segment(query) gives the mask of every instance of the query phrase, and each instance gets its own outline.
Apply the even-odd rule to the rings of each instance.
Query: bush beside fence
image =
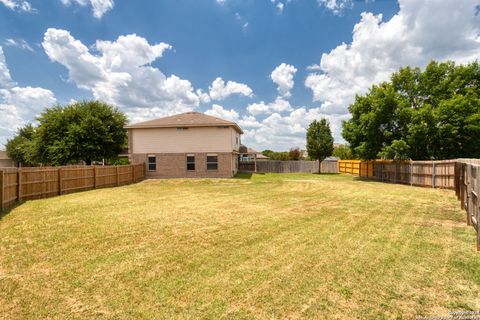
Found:
[[[136,165],[114,166],[88,166],[54,167],[18,168],[0,168],[0,210],[11,206],[18,201],[36,199],[91,189],[124,185],[138,182],[145,179],[145,164],[134,164]]]

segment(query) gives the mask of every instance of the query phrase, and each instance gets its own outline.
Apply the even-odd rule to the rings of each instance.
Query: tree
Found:
[[[288,155],[289,160],[296,160],[294,161],[300,160],[301,156],[301,152],[299,148],[297,147],[290,149]]]
[[[335,146],[332,155],[342,160],[349,160],[354,159],[353,153],[348,145],[340,145],[336,147]]]
[[[260,153],[263,153],[261,154],[271,159],[273,154],[274,154],[274,151],[267,149],[265,150],[264,150]]]
[[[306,136],[306,141],[307,151],[310,157],[319,161],[319,173],[321,173],[321,163],[324,159],[332,154],[333,150],[333,137],[330,128],[328,120],[324,118],[319,121],[315,120],[309,125]]]
[[[384,159],[403,160],[407,160],[408,158],[409,147],[407,143],[405,141],[401,140],[394,140],[391,145],[384,147],[380,153],[379,151],[378,157]]]
[[[480,133],[480,66],[478,62],[457,66],[452,62],[439,63],[433,61],[423,71],[418,68],[405,67],[392,74],[390,81],[375,85],[363,96],[357,96],[354,103],[349,108],[352,118],[343,123],[343,136],[349,143],[355,156],[365,159],[373,159],[380,155],[384,157],[404,157],[418,160],[480,157],[480,144],[477,137]]]
[[[27,124],[26,126],[21,128],[17,132],[17,134],[14,138],[7,140],[6,147],[6,151],[9,157],[18,163],[28,166],[32,166],[38,163],[36,155],[37,151],[36,149],[35,132],[35,127],[31,124]]]
[[[41,163],[53,165],[62,165],[84,161],[88,165],[94,160],[101,160],[107,158],[115,158],[122,150],[126,144],[127,135],[125,130],[126,118],[124,114],[114,107],[99,101],[83,101],[62,107],[58,106],[46,109],[37,119],[39,123],[38,127],[29,125],[19,130],[17,136],[7,142],[7,152],[12,159],[30,165]]]

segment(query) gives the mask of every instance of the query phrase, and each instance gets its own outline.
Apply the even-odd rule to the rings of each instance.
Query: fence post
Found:
[[[477,251],[480,251],[480,166],[476,166],[476,179],[477,177],[476,185],[476,189],[477,201],[476,205],[477,207],[476,209],[477,214],[476,218],[477,226],[476,224],[477,242]]]
[[[397,174],[398,168],[398,164],[394,159],[394,184],[398,183],[397,182]]]
[[[61,180],[62,176],[61,173],[61,169],[59,166],[58,171],[58,194],[61,195],[62,193],[62,184]]]
[[[435,188],[435,180],[436,166],[434,161],[432,161],[432,188]]]
[[[97,171],[96,166],[93,166],[93,173],[94,185],[94,189],[98,188],[97,187]]]
[[[131,183],[136,183],[136,178],[135,165],[131,165],[132,171],[132,176],[133,182]]]
[[[460,163],[460,170],[459,168],[460,174],[459,182],[460,186],[460,195],[461,205],[461,209],[465,209],[465,200],[464,202],[465,194],[465,165],[464,163]]]
[[[4,171],[0,171],[0,212],[3,211],[4,207]]]
[[[17,171],[17,201],[19,201],[20,202],[22,198],[21,197],[21,171],[20,167]]]
[[[119,186],[119,173],[118,166],[115,166],[116,172],[116,185]]]
[[[471,216],[470,212],[472,211],[472,196],[471,177],[471,165],[469,164],[467,164],[467,173],[466,177],[467,187],[467,205],[466,209],[467,213],[467,225],[472,225]]]
[[[409,163],[410,173],[410,184],[412,187],[413,183],[413,163],[410,159]]]

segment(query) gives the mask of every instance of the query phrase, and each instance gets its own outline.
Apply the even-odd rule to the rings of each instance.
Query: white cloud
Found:
[[[207,110],[205,113],[212,116],[231,121],[236,122],[240,121],[239,120],[239,113],[233,109],[228,110],[217,104],[213,104],[210,110]]]
[[[151,45],[143,38],[136,35],[121,36],[115,41],[97,41],[94,48],[98,54],[91,53],[87,46],[72,37],[68,31],[50,28],[46,31],[42,45],[50,59],[63,65],[68,69],[69,79],[79,87],[91,91],[95,98],[118,106],[125,111],[132,121],[137,121],[182,112],[191,111],[197,107],[205,95],[199,97],[188,80],[182,79],[175,75],[166,76],[157,68],[151,67],[151,63],[162,56],[165,50],[170,49],[170,45],[163,43]]]
[[[282,112],[287,112],[292,110],[292,107],[288,101],[281,97],[277,97],[276,100],[270,103],[266,103],[263,101],[256,103],[249,104],[247,107],[247,111],[252,115],[271,114],[277,112],[281,113]]]
[[[353,4],[353,0],[317,0],[318,4],[323,6],[330,10],[336,15],[341,15],[345,9],[351,8]]]
[[[372,85],[389,79],[391,73],[406,65],[423,67],[433,59],[442,61],[451,60],[462,63],[480,58],[480,17],[475,15],[476,0],[455,1],[437,0],[430,1],[400,0],[400,11],[388,21],[383,21],[383,16],[370,13],[363,13],[360,20],[353,29],[353,41],[349,44],[343,43],[328,53],[323,54],[319,64],[307,68],[313,72],[306,77],[305,85],[312,90],[314,101],[321,102],[321,113],[330,114],[332,118],[348,118],[348,107],[354,100],[356,94],[364,94]],[[339,137],[339,130],[335,134]]]
[[[284,8],[284,4],[282,2],[278,2],[276,5],[277,9],[281,12],[282,12]]]
[[[209,88],[210,92],[210,96],[212,100],[223,100],[230,96],[230,95],[237,94],[249,97],[253,97],[253,91],[249,86],[245,84],[232,81],[228,81],[225,85],[225,81],[221,78],[217,77],[212,83]]]
[[[284,115],[277,113],[272,113],[261,121],[252,116],[244,117],[239,121],[239,125],[244,129],[245,133],[243,140],[247,146],[251,146],[260,150],[267,148],[279,151],[284,151],[288,150],[292,147],[296,147],[305,148],[305,140],[306,130],[311,122],[316,119],[326,118],[330,120],[330,124],[332,131],[338,132],[341,125],[342,118],[338,118],[322,113],[320,108],[295,107],[288,114]],[[334,137],[338,140],[338,136]]]
[[[110,10],[112,10],[114,6],[114,0],[61,0],[61,1],[65,6],[69,6],[70,5],[74,2],[79,5],[84,6],[90,4],[92,8],[93,14],[94,17],[98,19],[102,18],[103,15]]]
[[[28,12],[34,12],[35,10],[28,1],[20,0],[0,0],[0,3],[4,5],[8,8],[12,10]]]
[[[6,39],[4,43],[6,46],[17,47],[23,50],[27,50],[32,52],[34,51],[32,47],[23,39],[19,39],[17,40],[9,38],[7,39]]]
[[[0,88],[10,87],[14,84],[11,77],[9,70],[6,64],[5,57],[3,51],[3,49],[0,45]]]
[[[294,81],[293,79],[297,71],[297,69],[293,66],[288,64],[282,63],[273,70],[270,76],[273,82],[279,85],[277,89],[280,94],[285,97],[290,97],[291,93],[290,92],[294,85]]]
[[[235,122],[244,130],[244,136],[242,139],[246,145],[259,149],[272,148],[276,150],[287,150],[292,147],[305,147],[305,139],[306,129],[311,121],[324,117],[329,118],[329,116],[321,113],[319,108],[314,108],[308,109],[304,107],[299,107],[293,108],[289,105],[288,113],[284,115],[278,112],[271,112],[268,116],[261,120],[252,115],[246,115],[242,116],[234,109],[225,108],[217,104],[213,104],[211,108],[204,113],[224,119]],[[332,128],[336,128],[340,126],[340,122],[336,121],[331,123]]]
[[[27,122],[32,120],[46,107],[51,107],[56,101],[54,94],[49,90],[41,88],[29,87],[19,87],[12,79],[8,68],[6,64],[5,58],[2,47],[0,47],[0,115],[0,144],[5,143],[7,139],[13,136],[16,130]]]

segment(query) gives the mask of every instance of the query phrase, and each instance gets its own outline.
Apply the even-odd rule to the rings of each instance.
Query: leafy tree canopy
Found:
[[[306,134],[306,145],[308,154],[311,159],[319,160],[319,171],[320,169],[320,162],[332,154],[333,150],[333,144],[334,140],[330,128],[328,120],[324,118],[319,121],[315,120],[310,124]]]
[[[418,68],[405,67],[392,75],[390,81],[374,86],[363,96],[357,96],[354,103],[348,108],[353,118],[343,123],[343,136],[349,143],[355,155],[363,159],[374,159],[378,157],[391,158],[434,159],[465,158],[480,158],[480,143],[478,139],[480,135],[480,64],[476,62],[466,65],[456,65],[452,62],[439,63],[431,62],[423,71]]]
[[[18,135],[9,142],[12,146],[7,148],[14,159],[30,164],[39,163],[54,165],[62,165],[84,161],[88,164],[95,160],[114,158],[121,152],[127,141],[127,135],[124,127],[126,123],[126,116],[116,108],[99,101],[83,101],[64,106],[55,106],[47,109],[37,118],[39,125],[35,128],[29,126],[25,128],[31,135],[27,139],[21,130]],[[19,156],[15,156],[16,151]],[[30,156],[21,156],[25,154]]]
[[[347,145],[341,145],[334,147],[334,149],[332,155],[342,160],[349,160],[354,159],[354,157],[350,147]]]
[[[13,138],[8,140],[6,144],[6,151],[9,157],[16,162],[20,162],[27,166],[31,166],[37,164],[36,154],[37,150],[36,149],[35,132],[35,128],[32,124],[27,124],[26,126],[21,128],[17,131],[17,135]]]

